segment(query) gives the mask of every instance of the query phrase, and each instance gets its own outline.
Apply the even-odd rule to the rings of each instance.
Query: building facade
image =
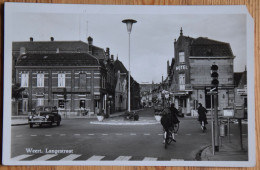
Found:
[[[208,93],[212,87],[211,83],[212,79],[211,74],[211,66],[214,64],[218,66],[218,78],[219,82],[218,93],[218,108],[220,113],[226,108],[233,107],[234,99],[234,80],[233,61],[235,57],[228,43],[212,40],[206,37],[192,38],[184,35],[181,28],[179,39],[175,40],[174,45],[175,57],[172,61],[171,66],[168,62],[168,79],[169,91],[174,92],[174,101],[176,108],[180,107],[182,108],[182,112],[188,115],[197,108],[197,104],[200,103],[207,108],[211,108],[211,97]]]
[[[26,89],[22,92],[22,97],[19,102],[19,113],[26,114],[30,113],[32,109],[39,105],[52,105],[57,106],[61,114],[68,115],[80,115],[87,111],[91,114],[100,112],[103,109],[105,113],[108,112],[107,102],[110,96],[114,98],[114,79],[110,77],[115,75],[112,68],[111,70],[111,62],[109,57],[107,57],[106,52],[102,49],[93,45],[93,40],[90,36],[87,43],[80,41],[54,41],[54,37],[49,41],[33,41],[33,37],[27,42],[13,42],[13,67],[15,71],[15,75],[13,75],[13,84],[20,83],[22,87]]]

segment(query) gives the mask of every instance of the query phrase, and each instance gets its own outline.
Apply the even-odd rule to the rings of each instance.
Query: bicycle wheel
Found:
[[[165,149],[167,149],[168,141],[168,133],[166,131],[166,136],[164,145]]]
[[[179,123],[175,124],[174,127],[173,132],[176,133],[178,132],[179,128]]]

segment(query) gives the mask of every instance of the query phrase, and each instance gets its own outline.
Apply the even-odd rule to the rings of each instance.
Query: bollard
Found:
[[[222,124],[219,126],[220,136],[221,137],[227,136],[227,125],[226,124]]]

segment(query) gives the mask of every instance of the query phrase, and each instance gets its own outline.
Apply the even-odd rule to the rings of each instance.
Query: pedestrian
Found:
[[[206,117],[207,110],[203,107],[201,103],[197,104],[200,106],[196,109],[198,109],[198,116],[199,114],[198,119],[199,123],[200,122],[202,130],[206,130],[206,124],[208,124],[207,119],[207,115]]]

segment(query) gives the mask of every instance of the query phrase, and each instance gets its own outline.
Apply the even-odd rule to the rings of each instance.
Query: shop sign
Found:
[[[180,66],[176,66],[176,70],[187,70],[188,68],[188,66],[186,65],[178,65]]]

